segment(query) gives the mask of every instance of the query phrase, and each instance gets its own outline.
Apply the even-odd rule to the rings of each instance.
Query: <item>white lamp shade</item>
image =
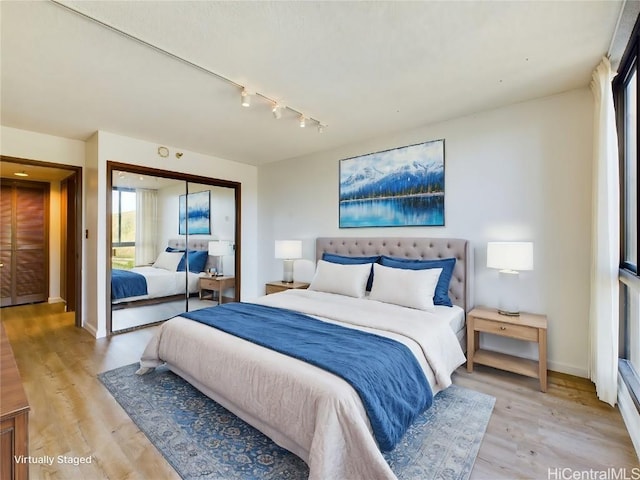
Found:
[[[280,240],[275,242],[275,258],[280,259],[296,259],[302,257],[302,242],[298,240]]]
[[[213,256],[224,256],[229,254],[230,246],[230,242],[226,241],[210,241],[208,244],[208,255]]]
[[[533,243],[529,242],[488,242],[487,247],[487,267],[510,271],[516,271],[533,270]]]

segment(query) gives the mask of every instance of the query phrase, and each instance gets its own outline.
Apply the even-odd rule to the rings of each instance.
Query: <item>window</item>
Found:
[[[113,188],[112,193],[112,268],[119,269],[129,269],[133,267],[135,263],[136,214],[136,193],[134,189]]]
[[[634,392],[640,370],[640,279],[638,267],[639,253],[638,235],[639,227],[638,215],[640,211],[638,200],[638,170],[639,164],[637,144],[638,134],[637,114],[638,110],[638,78],[637,71],[639,45],[638,24],[637,22],[619,67],[613,86],[617,123],[618,141],[620,161],[620,256],[620,335],[619,343],[620,373],[633,395],[638,398],[640,392]]]
[[[622,210],[623,214],[622,229],[622,261],[625,268],[638,274],[638,219],[637,172],[638,168],[637,141],[637,68],[634,62],[625,82],[621,85],[623,101],[620,107],[623,111],[624,124],[622,134],[623,139],[621,151],[622,163],[621,167],[622,185]]]

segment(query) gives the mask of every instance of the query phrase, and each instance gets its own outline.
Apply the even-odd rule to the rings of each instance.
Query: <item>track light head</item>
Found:
[[[318,133],[320,134],[324,133],[324,130],[326,126],[321,123],[318,123],[317,130],[318,128]]]
[[[279,104],[275,103],[272,109],[272,112],[275,119],[280,119],[282,116],[282,108]]]
[[[250,107],[251,103],[251,94],[246,90],[248,89],[244,88],[241,93],[241,105],[244,107]]]
[[[300,117],[299,124],[300,128],[305,128],[306,126],[306,119],[302,114]]]

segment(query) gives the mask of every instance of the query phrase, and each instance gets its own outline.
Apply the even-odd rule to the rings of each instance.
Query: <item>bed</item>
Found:
[[[161,252],[153,265],[135,267],[129,270],[123,270],[113,269],[111,283],[111,304],[116,308],[162,302],[184,296],[187,287],[190,295],[199,292],[199,279],[210,267],[214,266],[212,258],[207,255],[208,239],[189,239],[190,262],[197,254],[198,265],[192,264],[187,272],[182,259],[186,245],[184,239],[169,239],[165,252]]]
[[[339,376],[313,365],[210,326],[179,316],[164,323],[149,342],[141,358],[140,375],[166,362],[169,368],[229,410],[267,435],[280,445],[303,459],[309,466],[311,480],[358,478],[396,479],[381,453],[382,446],[368,404],[352,385]],[[319,261],[327,253],[344,257],[388,256],[397,259],[456,259],[448,290],[453,307],[441,307],[445,315],[438,315],[436,308],[427,311],[388,303],[373,299],[377,281],[386,277],[376,274],[370,295],[361,298],[315,290],[291,290],[258,298],[250,307],[264,309],[283,308],[308,315],[322,323],[366,333],[375,333],[377,337],[394,340],[410,353],[427,381],[433,396],[451,384],[451,373],[466,360],[462,350],[465,312],[472,307],[469,282],[472,263],[468,241],[454,239],[396,238],[319,238],[316,242],[316,255]],[[370,353],[358,363],[366,366],[373,361]]]

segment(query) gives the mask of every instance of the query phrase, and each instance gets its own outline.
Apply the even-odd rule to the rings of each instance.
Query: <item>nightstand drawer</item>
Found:
[[[200,280],[200,287],[201,289],[210,290],[218,290],[220,284],[218,280],[211,278],[201,277]]]
[[[267,282],[265,285],[265,291],[267,295],[282,292],[286,290],[295,289],[305,289],[309,287],[309,283],[296,281],[292,282],[272,281],[274,282]]]
[[[480,318],[474,318],[474,330],[523,340],[537,342],[538,340],[538,330],[539,329],[523,325],[506,324],[506,323],[488,320]]]
[[[288,289],[288,287],[273,285],[269,285],[267,284],[265,289],[267,295],[284,291]]]

